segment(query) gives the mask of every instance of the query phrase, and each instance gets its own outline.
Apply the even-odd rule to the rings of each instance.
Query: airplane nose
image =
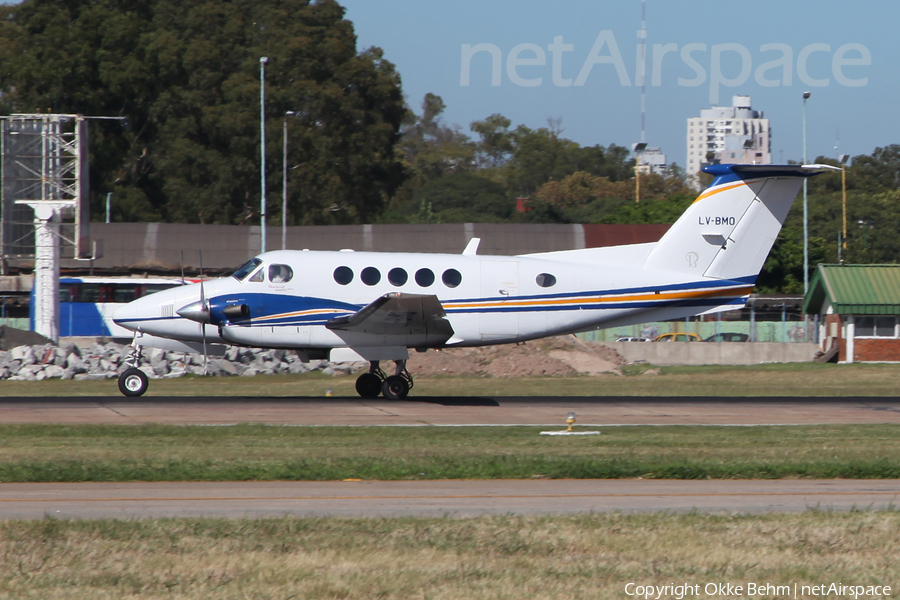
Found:
[[[135,306],[134,307],[135,302],[131,302],[117,308],[112,315],[112,319],[114,323],[122,327],[133,330],[137,328],[134,322],[137,317],[138,318],[139,313]]]
[[[183,297],[183,288],[179,286],[170,290],[165,290],[141,297],[117,308],[112,315],[113,322],[122,327],[135,331],[152,323],[168,317],[170,318],[174,316],[172,309],[173,304],[179,304],[188,300]]]

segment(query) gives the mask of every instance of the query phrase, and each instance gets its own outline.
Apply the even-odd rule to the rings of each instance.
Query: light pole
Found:
[[[803,268],[804,296],[808,293],[809,283],[809,259],[808,220],[808,183],[805,177],[803,183]],[[806,90],[803,94],[803,152],[802,163],[807,165],[807,101],[810,96],[810,92]]]
[[[299,111],[287,111],[284,113],[283,124],[283,181],[282,224],[282,250],[286,250],[286,231],[287,225],[288,203],[288,131],[287,116],[299,115]]]
[[[635,171],[636,184],[635,195],[636,203],[640,203],[640,160],[641,154],[647,147],[646,141],[632,144],[632,149],[636,156]]]
[[[265,155],[266,151],[265,122],[265,65],[269,59],[266,56],[259,59],[260,67],[260,120],[261,142],[260,146],[261,166],[261,173],[260,177],[261,185],[260,215],[261,231],[261,253],[266,252],[266,159]]]
[[[842,228],[843,234],[842,249],[846,251],[847,243],[846,241],[847,237],[847,216],[846,203],[847,199],[846,192],[846,164],[850,154],[843,154],[838,158],[841,164],[842,176]]]

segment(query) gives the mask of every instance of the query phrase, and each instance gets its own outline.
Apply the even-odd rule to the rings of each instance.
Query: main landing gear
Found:
[[[405,398],[413,386],[413,380],[406,368],[406,360],[395,360],[396,367],[394,375],[388,376],[381,369],[378,361],[371,361],[369,371],[359,376],[356,382],[356,391],[361,397],[373,399],[381,395],[390,400],[397,400]]]
[[[118,386],[121,393],[126,396],[133,397],[141,396],[148,389],[149,383],[147,376],[144,372],[137,368],[141,358],[141,347],[137,342],[137,335],[135,335],[128,358],[124,361],[128,368],[119,375],[118,382]]]

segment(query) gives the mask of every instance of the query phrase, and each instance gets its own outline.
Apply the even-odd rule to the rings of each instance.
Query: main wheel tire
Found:
[[[410,389],[407,381],[402,377],[396,375],[387,377],[382,384],[382,393],[385,398],[392,400],[398,400],[406,397]]]
[[[355,387],[357,392],[361,397],[369,399],[377,398],[382,393],[382,381],[377,375],[369,372],[361,374],[357,379]]]
[[[129,368],[120,374],[118,381],[118,386],[121,393],[126,396],[135,397],[143,395],[148,388],[149,383],[146,375],[140,370],[136,368]]]

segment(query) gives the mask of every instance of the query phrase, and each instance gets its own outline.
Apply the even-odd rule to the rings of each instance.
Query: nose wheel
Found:
[[[405,398],[413,386],[413,380],[406,368],[406,360],[397,360],[395,374],[388,377],[380,368],[379,361],[371,361],[369,372],[361,374],[356,381],[356,391],[362,398],[373,399],[382,394],[386,399],[397,400]]]
[[[121,393],[126,396],[133,397],[141,396],[147,390],[149,383],[147,376],[140,370],[136,368],[130,368],[121,373],[118,379],[118,386]]]
[[[149,382],[145,373],[138,368],[141,358],[141,347],[138,343],[139,332],[135,332],[129,355],[125,362],[128,368],[119,375],[118,382],[118,388],[123,395],[131,397],[135,397],[143,395],[147,390],[149,386]]]

